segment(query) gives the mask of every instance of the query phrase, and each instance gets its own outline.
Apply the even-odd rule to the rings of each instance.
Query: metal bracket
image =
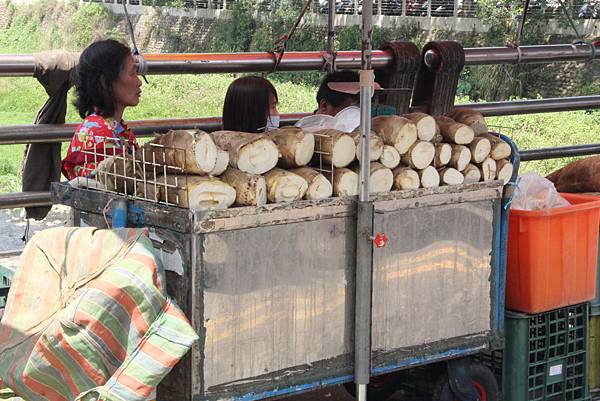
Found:
[[[480,401],[478,393],[472,383],[470,371],[471,360],[470,356],[465,358],[458,358],[447,361],[448,380],[451,391],[458,399],[465,401]]]

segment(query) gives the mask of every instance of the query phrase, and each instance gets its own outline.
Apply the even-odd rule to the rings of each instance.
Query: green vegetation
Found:
[[[98,4],[61,3],[43,1],[35,7],[9,6],[9,24],[0,31],[0,53],[28,53],[51,48],[80,49],[99,35],[121,38],[125,35],[117,27],[115,17]],[[150,83],[144,86],[140,106],[126,110],[126,120],[188,117],[219,116],[226,89],[235,75],[210,75],[148,76]],[[597,129],[600,125],[600,111],[588,112],[576,112],[515,116],[489,119],[490,125],[508,134],[524,149],[598,142]],[[254,12],[253,1],[243,0],[239,9],[235,11],[244,24],[222,24],[205,47],[194,51],[263,51],[269,49],[273,40],[285,32],[291,23],[296,3],[280,8],[273,17],[278,23],[268,24],[250,18]],[[530,95],[525,89],[537,80],[548,80],[543,69],[514,71],[512,65],[496,68],[480,67],[465,70],[459,89],[461,103],[468,102],[472,99],[501,99],[516,95]],[[31,124],[47,95],[37,81],[31,78],[0,78],[0,125]],[[318,72],[278,73],[270,76],[279,92],[281,112],[312,111],[315,107],[315,84],[322,75]],[[20,169],[24,146],[20,145],[0,146],[0,192],[20,191]],[[376,29],[373,34],[377,45],[394,38],[400,40],[412,40],[420,45],[425,41],[416,25],[406,24],[390,30]],[[325,32],[312,28],[298,30],[288,49],[323,50]],[[336,37],[338,49],[358,49],[360,41],[360,27],[350,27],[339,30]],[[567,160],[548,160],[525,164],[522,168],[545,174],[565,164]],[[583,94],[598,94],[600,83],[592,80],[580,88]],[[497,44],[507,43],[513,25],[501,26],[497,24],[502,33]],[[70,101],[66,121],[71,122],[81,121]],[[464,38],[466,45],[474,45],[488,39],[469,36]],[[499,14],[501,9],[489,14],[490,19],[509,18]],[[450,37],[451,33],[443,33],[444,37]],[[532,27],[531,35],[538,34]]]

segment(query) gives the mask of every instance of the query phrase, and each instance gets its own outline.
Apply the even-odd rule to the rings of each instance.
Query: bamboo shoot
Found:
[[[333,192],[335,196],[341,197],[350,196],[354,196],[358,195],[359,175],[353,171],[347,168],[341,168],[337,169],[334,169],[333,180],[334,178],[333,187]]]
[[[513,174],[513,169],[514,171],[513,165],[510,161],[504,159],[496,161],[496,179],[501,180],[506,184],[509,182]]]
[[[461,172],[464,176],[464,183],[467,184],[479,182],[481,179],[481,173],[478,167],[472,164],[468,164],[466,168]]]
[[[444,143],[438,143],[434,145],[435,147],[435,155],[433,163],[434,167],[438,168],[446,166],[450,161],[452,153],[452,148],[450,144]]]
[[[440,176],[437,170],[433,166],[429,166],[424,169],[418,171],[419,177],[420,177],[421,187],[426,188],[434,187],[438,187],[440,183]]]
[[[356,145],[353,138],[348,133],[333,129],[327,129],[323,130],[315,131],[315,149],[325,162],[338,168],[345,167],[349,165],[356,157]]]
[[[474,138],[472,142],[468,145],[471,152],[471,161],[475,163],[480,163],[488,157],[490,153],[491,149],[491,145],[490,141],[486,138],[480,136]]]
[[[264,134],[256,134],[232,131],[218,131],[212,133],[212,137],[218,146],[229,153],[229,165],[242,171],[253,174],[262,174],[274,168],[278,161],[279,157],[279,151],[275,143]]]
[[[304,178],[308,184],[308,188],[304,197],[304,199],[313,200],[323,199],[331,197],[333,193],[333,187],[329,180],[324,175],[313,169],[308,167],[304,167],[292,170],[292,172]]]
[[[402,162],[412,168],[415,168],[420,170],[425,168],[431,164],[435,156],[435,148],[433,144],[429,142],[423,141],[418,141],[409,148],[409,149],[402,157]]]
[[[284,170],[280,168],[275,168],[265,174],[267,189],[267,200],[272,203],[289,202],[302,199],[307,191],[308,187],[306,180],[302,177],[289,171]]]
[[[464,177],[462,173],[455,169],[450,167],[450,168],[441,169],[439,172],[440,178],[441,183],[447,185],[458,185],[464,183]]]
[[[393,170],[394,180],[394,188],[400,190],[411,189],[415,189],[419,188],[420,184],[420,178],[418,173],[414,170],[408,167],[399,167]]]
[[[416,124],[417,128],[417,135],[419,140],[426,141],[432,141],[436,133],[436,123],[435,119],[431,116],[427,114],[423,113],[411,113],[403,115],[403,117],[407,118]]]
[[[488,133],[488,128],[484,118],[482,114],[472,109],[464,108],[455,109],[448,113],[448,116],[457,122],[470,126],[473,130],[476,135],[486,133]]]
[[[400,163],[401,157],[399,153],[395,147],[388,145],[384,145],[382,154],[380,160],[381,164],[388,168],[393,169],[397,167]]]
[[[496,161],[489,157],[482,162],[482,163],[478,165],[483,181],[490,181],[496,179],[496,169],[497,171]]]
[[[497,136],[492,134],[482,134],[478,136],[489,140],[491,144],[491,148],[490,157],[495,160],[499,160],[508,158],[511,156],[512,150],[510,145]]]
[[[144,161],[148,165],[152,165],[150,163],[161,165],[167,165],[167,172],[182,172],[200,175],[206,175],[214,169],[217,161],[218,154],[218,150],[212,138],[208,133],[198,130],[171,130],[165,134],[156,136],[151,142],[144,145],[138,152],[137,158]],[[164,171],[159,166],[157,172]]]
[[[261,206],[267,203],[267,190],[265,178],[260,175],[250,174],[230,167],[222,174],[220,178],[235,189],[236,193],[235,204],[241,206]]]
[[[373,131],[371,131],[370,140],[370,161],[375,161],[381,158],[383,152],[384,144],[380,137]],[[354,140],[356,145],[356,154],[357,160],[361,161],[360,142],[360,132],[358,128],[350,134]]]
[[[463,171],[470,162],[471,160],[471,151],[466,146],[460,145],[452,145],[452,151],[450,160],[449,165],[459,171]]]
[[[416,124],[404,117],[396,116],[377,116],[372,119],[372,130],[378,134],[386,145],[390,145],[395,147],[401,155],[407,152],[410,147],[416,142],[418,137]]]
[[[305,132],[300,128],[294,127],[286,127],[270,131],[267,135],[269,139],[273,140],[279,149],[281,156],[278,163],[279,166],[285,168],[295,168],[307,165],[313,157],[315,146],[315,139],[313,133]]]
[[[474,135],[474,131],[468,126],[464,124],[458,123],[450,118],[443,116],[436,116],[435,119],[440,129],[440,132],[443,137],[445,141],[457,144],[467,145],[472,142]]]

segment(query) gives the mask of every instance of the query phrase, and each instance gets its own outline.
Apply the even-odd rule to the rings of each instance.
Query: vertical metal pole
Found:
[[[334,52],[335,48],[334,38],[335,40],[335,22],[336,8],[336,4],[335,0],[328,0],[328,16],[327,47],[327,51],[331,56]],[[328,65],[328,72],[333,72],[334,65],[332,63]]]
[[[373,0],[363,0],[362,19],[362,55],[360,77],[360,108],[361,116],[360,131],[361,135],[360,140],[361,151],[359,200],[357,211],[357,246],[356,269],[355,336],[355,363],[354,380],[357,386],[356,391],[359,401],[367,401],[367,385],[370,379],[371,351],[371,311],[372,289],[372,271],[373,249],[372,245],[373,221],[373,205],[369,200],[370,156],[371,108],[371,100],[373,92],[374,76],[371,63],[372,41],[372,18]]]

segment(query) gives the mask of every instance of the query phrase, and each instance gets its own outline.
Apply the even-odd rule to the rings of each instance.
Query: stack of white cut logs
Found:
[[[98,165],[97,177],[109,190],[132,194],[134,187],[138,196],[159,201],[165,201],[196,210],[224,209],[233,206],[259,206],[268,203],[289,202],[302,199],[322,199],[334,196],[350,196],[358,194],[360,150],[358,130],[350,133],[329,129],[308,133],[297,127],[286,127],[262,134],[227,131],[218,131],[210,134],[196,130],[171,131],[156,138],[136,152],[136,166],[132,158],[122,159],[108,158]],[[400,116],[381,116],[373,118],[370,152],[370,192],[374,193],[496,180],[509,181],[514,168],[508,159],[511,155],[511,146],[497,136],[489,133],[484,118],[480,113],[467,109],[457,109],[445,116],[433,117],[419,112]],[[145,173],[148,185],[134,185],[133,180],[142,178]],[[331,173],[322,173],[309,165],[326,166]]]

